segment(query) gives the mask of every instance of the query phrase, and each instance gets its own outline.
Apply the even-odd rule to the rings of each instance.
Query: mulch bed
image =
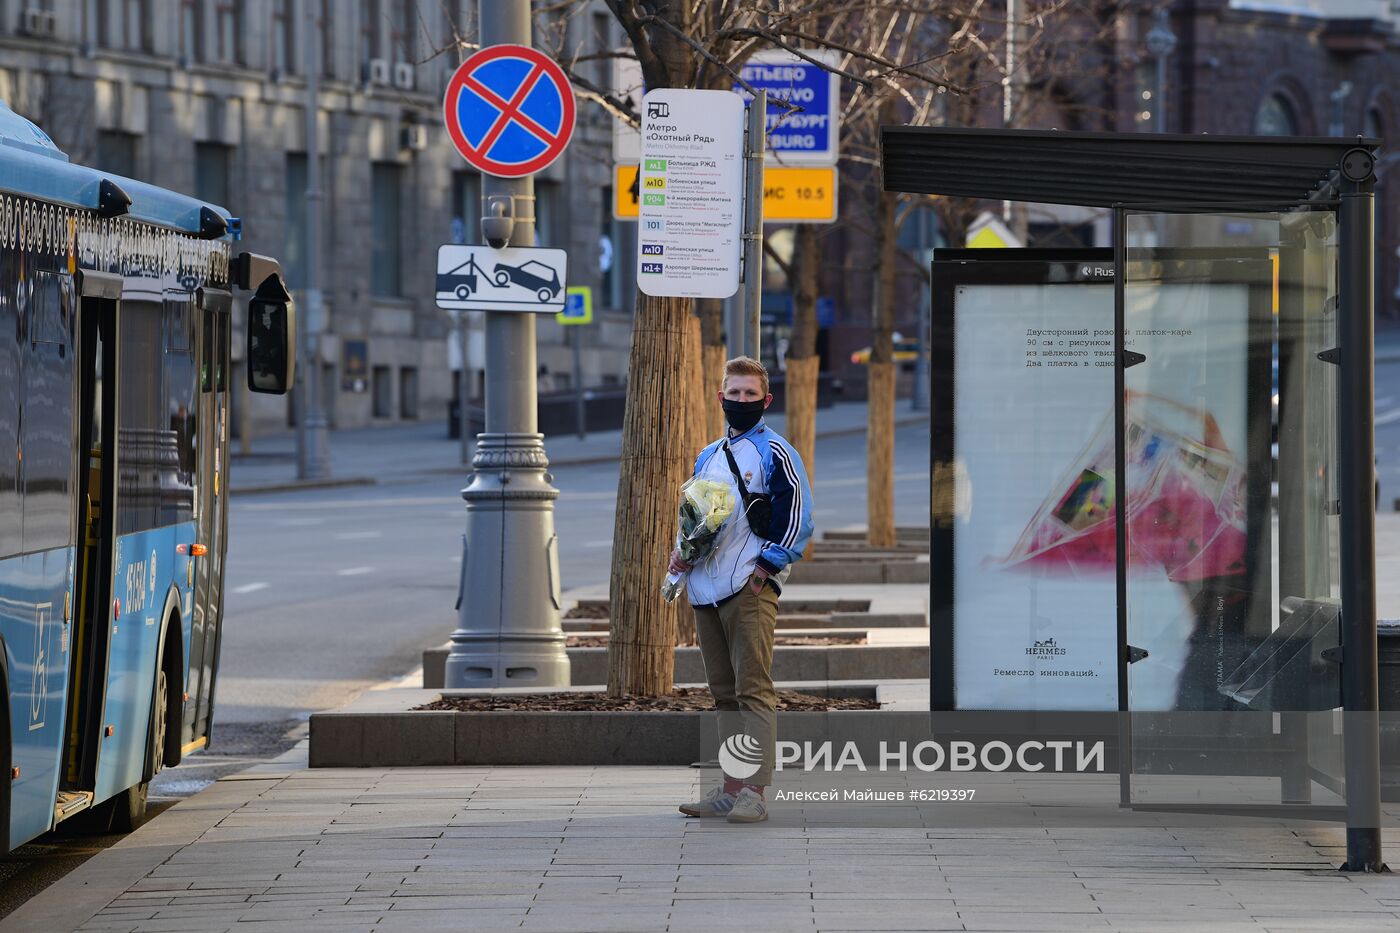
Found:
[[[610,613],[609,606],[605,604],[580,604],[570,609],[564,614],[564,618],[575,619],[610,619]]]
[[[601,693],[556,693],[483,697],[446,697],[414,709],[419,710],[472,712],[501,711],[705,711],[714,709],[710,691],[702,688],[676,688],[670,696],[658,697],[624,696],[612,699]],[[780,689],[778,693],[778,711],[872,710],[880,708],[874,699],[845,697],[831,698]]]
[[[797,636],[777,634],[774,638],[774,644],[781,646],[825,646],[848,645],[863,645],[867,643],[867,637],[851,639],[815,636]],[[569,635],[566,639],[566,647],[607,647],[610,639],[606,636],[594,635]]]

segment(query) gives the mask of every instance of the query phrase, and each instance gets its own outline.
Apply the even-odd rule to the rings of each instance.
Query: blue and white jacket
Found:
[[[762,566],[779,589],[788,576],[791,563],[800,559],[813,530],[811,491],[803,463],[791,445],[762,422],[738,437],[723,438],[707,446],[698,456],[693,475],[728,483],[734,490],[736,509],[719,531],[715,550],[688,573],[687,592],[691,605],[714,605],[732,596],[746,585],[756,566]],[[760,539],[750,530],[736,482],[721,446],[727,440],[749,492],[770,494],[772,498],[771,540]]]

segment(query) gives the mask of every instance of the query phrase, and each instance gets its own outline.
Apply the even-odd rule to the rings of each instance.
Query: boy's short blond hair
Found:
[[[763,395],[769,394],[769,378],[767,370],[760,361],[746,356],[740,356],[727,361],[725,365],[722,387],[726,387],[728,378],[732,376],[755,376],[760,379]]]

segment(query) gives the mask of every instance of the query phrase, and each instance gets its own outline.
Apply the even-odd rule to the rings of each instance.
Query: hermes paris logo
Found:
[[[1057,646],[1055,639],[1051,637],[1044,640],[1037,640],[1030,646],[1025,649],[1027,655],[1034,657],[1055,657],[1067,655],[1067,649]]]

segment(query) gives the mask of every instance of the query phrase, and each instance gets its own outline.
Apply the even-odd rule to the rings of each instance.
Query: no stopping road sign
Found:
[[[460,154],[474,167],[495,177],[520,178],[539,172],[552,163],[568,145],[575,123],[575,106],[571,86],[559,65],[533,48],[506,44],[479,49],[459,66],[449,82],[443,104],[444,125]]]

